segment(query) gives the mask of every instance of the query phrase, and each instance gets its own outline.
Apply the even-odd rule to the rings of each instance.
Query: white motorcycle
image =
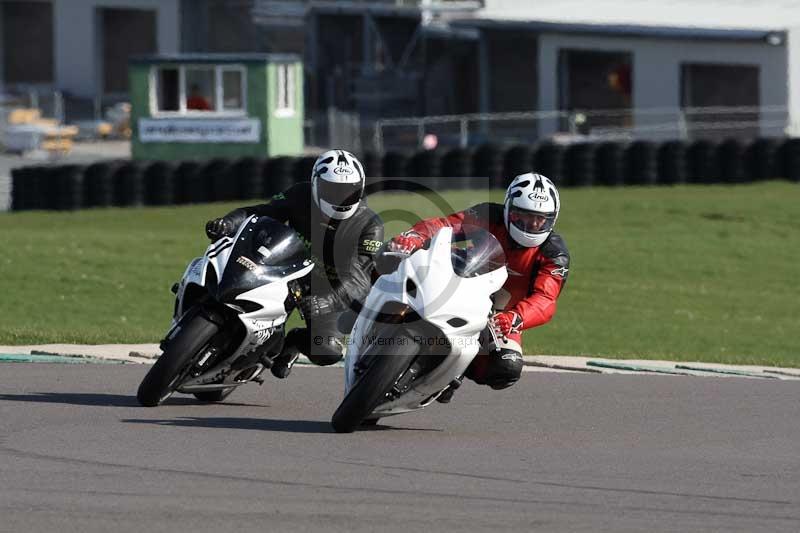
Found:
[[[505,256],[498,240],[485,229],[465,226],[457,235],[448,226],[439,230],[426,249],[418,250],[408,257],[385,252],[379,256],[379,262],[386,263],[390,255],[395,255],[394,271],[378,277],[350,333],[345,363],[345,397],[332,417],[333,428],[338,432],[352,432],[360,425],[373,425],[382,417],[403,413],[426,407],[451,387],[455,389],[480,348],[479,336],[487,327],[493,307],[491,296],[503,286],[507,277]]]
[[[242,223],[234,236],[226,236],[209,245],[204,256],[193,260],[173,290],[176,296],[172,326],[161,345],[163,352],[138,387],[137,400],[144,406],[157,406],[176,392],[192,394],[200,400],[211,402],[224,400],[236,387],[251,381],[262,382],[259,376],[270,364],[283,347],[285,322],[302,290],[298,279],[307,275],[315,267],[300,237],[290,228],[270,218],[251,216]]]

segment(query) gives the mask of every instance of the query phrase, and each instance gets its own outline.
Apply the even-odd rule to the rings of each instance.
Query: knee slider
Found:
[[[321,366],[333,365],[341,360],[343,356],[343,346],[340,339],[334,336],[316,336],[311,343],[310,349],[307,355],[310,361],[315,364]]]
[[[506,349],[500,349],[497,353],[493,354],[493,359],[488,369],[484,379],[485,383],[495,390],[500,390],[510,387],[520,379],[524,362],[521,353],[514,350]]]

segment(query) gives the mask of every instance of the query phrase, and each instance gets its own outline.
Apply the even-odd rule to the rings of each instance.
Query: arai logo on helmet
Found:
[[[343,166],[337,166],[333,171],[334,174],[339,175],[343,175],[348,176],[352,174],[354,172],[351,168]]]
[[[545,194],[540,193],[536,191],[534,191],[528,195],[528,198],[534,201],[545,202],[549,201],[549,196]]]

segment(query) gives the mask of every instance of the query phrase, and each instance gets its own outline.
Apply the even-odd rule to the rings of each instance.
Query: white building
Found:
[[[485,112],[620,109],[607,125],[645,127],[664,119],[653,111],[715,106],[760,108],[745,117],[767,135],[784,131],[787,113],[793,125],[800,121],[800,1],[769,0],[340,0],[0,0],[0,79],[6,87],[35,86],[63,91],[68,98],[122,97],[127,89],[127,57],[140,53],[290,51],[306,55],[309,109],[323,111],[332,106],[359,112],[374,108],[373,118],[394,110],[396,116]],[[365,105],[376,100],[377,89],[397,91],[403,104]],[[564,126],[542,122],[541,134]],[[397,73],[386,80],[387,56]]]
[[[522,110],[521,102],[536,110],[623,108],[635,108],[635,116],[625,118],[640,127],[662,119],[653,109],[675,109],[712,106],[762,107],[757,119],[763,134],[777,134],[776,125],[785,123],[787,110],[792,124],[800,124],[800,29],[800,2],[772,0],[758,2],[750,0],[561,0],[555,1],[485,0],[483,8],[475,11],[471,18],[452,21],[452,26],[476,28],[480,33],[481,111],[503,111]],[[620,70],[630,75],[629,94],[609,88],[607,74]],[[504,65],[499,59],[504,55],[515,58]]]
[[[1,0],[0,5],[0,46],[2,50],[0,66],[0,79],[6,89],[25,88],[56,89],[64,92],[68,98],[91,99],[98,95],[112,98],[127,93],[127,60],[130,55],[179,52],[182,0]]]

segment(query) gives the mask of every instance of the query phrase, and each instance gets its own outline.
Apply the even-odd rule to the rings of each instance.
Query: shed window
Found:
[[[246,89],[245,67],[232,65],[182,65],[154,67],[151,76],[152,114],[177,114],[206,116],[216,114],[241,114],[245,113]]]
[[[186,104],[187,111],[216,111],[215,82],[215,70],[211,68],[186,67],[185,72]]]
[[[239,70],[224,69],[222,73],[222,89],[223,97],[222,101],[224,110],[237,110],[244,109],[243,80],[243,72]]]
[[[277,67],[277,86],[276,91],[277,97],[276,114],[280,116],[286,116],[293,115],[295,111],[295,73],[292,64],[279,64]]]
[[[178,68],[163,68],[158,70],[157,88],[156,92],[157,96],[157,106],[160,111],[180,111],[179,83],[180,75]]]

